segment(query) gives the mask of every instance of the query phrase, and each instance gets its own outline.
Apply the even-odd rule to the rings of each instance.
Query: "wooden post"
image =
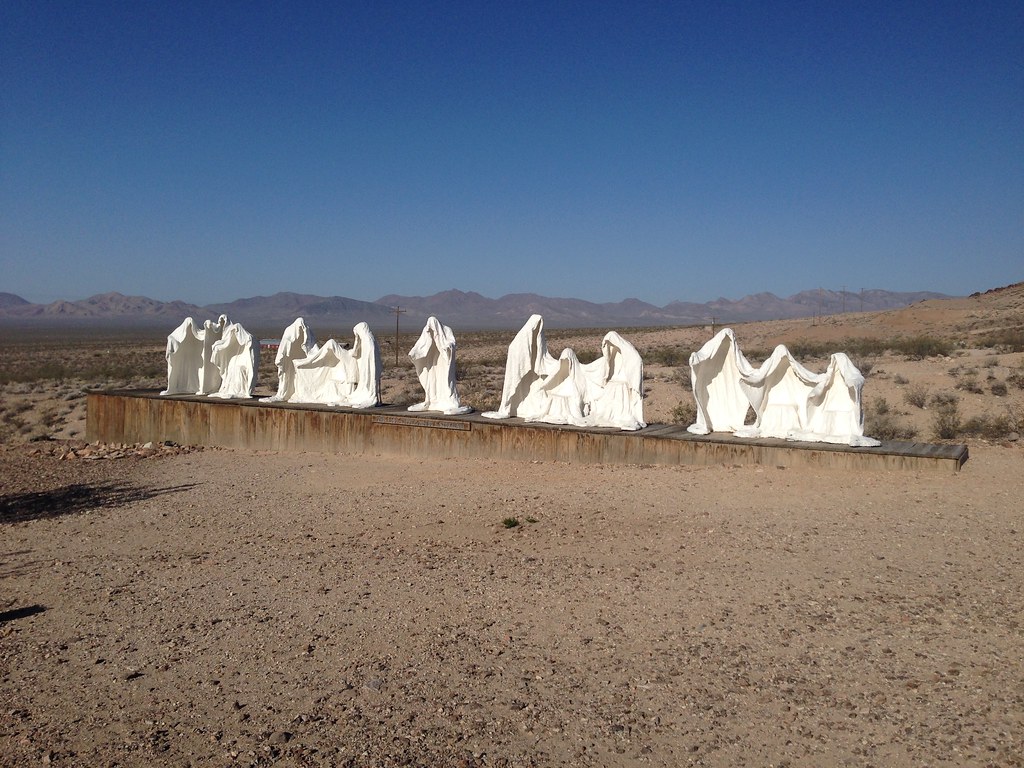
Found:
[[[400,314],[407,312],[399,306],[396,306],[391,309],[395,314],[396,318],[395,341],[394,347],[395,351],[395,366],[397,369],[399,356],[399,349],[398,345],[399,341],[399,324]]]

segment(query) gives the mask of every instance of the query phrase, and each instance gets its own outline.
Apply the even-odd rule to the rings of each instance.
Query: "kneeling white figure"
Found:
[[[565,348],[557,361],[558,368],[545,379],[542,385],[532,396],[530,405],[531,415],[524,417],[526,421],[583,427],[588,426],[586,400],[587,380],[575,352],[570,348]]]
[[[353,327],[354,343],[350,345],[330,339],[304,359],[295,361],[294,391],[288,402],[320,404],[361,409],[379,406],[381,367],[379,347],[367,323],[362,322]]]

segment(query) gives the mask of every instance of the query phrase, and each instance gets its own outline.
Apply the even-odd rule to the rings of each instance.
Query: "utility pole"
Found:
[[[396,318],[395,337],[395,342],[394,346],[395,352],[395,366],[398,367],[399,345],[399,325],[400,315],[407,311],[399,306],[396,306],[391,309],[395,314]]]
[[[711,335],[713,336],[715,335],[716,325],[716,320],[715,316],[711,316]]]

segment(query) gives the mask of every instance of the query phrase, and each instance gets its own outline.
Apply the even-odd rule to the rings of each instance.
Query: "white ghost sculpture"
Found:
[[[355,408],[373,408],[380,404],[380,381],[382,369],[378,344],[367,323],[361,322],[353,328],[355,340],[351,348],[347,348],[332,338],[305,358],[294,362],[294,390],[288,402],[303,402]]]
[[[808,422],[807,411],[808,397],[815,388],[824,381],[824,375],[811,372],[798,362],[784,345],[778,345],[769,358],[754,372],[741,376],[740,387],[746,395],[756,414],[756,422],[751,426],[742,427],[733,433],[740,437],[766,437],[787,438],[792,433],[805,433]]]
[[[456,386],[456,340],[451,328],[443,325],[436,317],[430,316],[419,338],[409,353],[424,391],[425,401],[408,407],[407,411],[439,411],[449,415],[468,413],[472,408],[460,404]]]
[[[294,393],[295,383],[295,362],[307,358],[318,350],[315,336],[306,324],[303,318],[299,317],[284,330],[276,355],[275,362],[278,373],[278,390],[273,396],[261,399],[261,402],[277,402],[290,400]]]
[[[530,415],[522,417],[527,421],[583,427],[588,426],[586,397],[588,382],[581,365],[572,349],[565,348],[557,361],[557,368],[546,378],[530,399]]]
[[[256,385],[259,349],[258,342],[238,323],[231,323],[225,329],[221,339],[213,344],[211,359],[220,371],[221,385],[217,392],[211,393],[209,397],[225,399],[239,399],[250,398]]]
[[[168,336],[165,354],[168,373],[167,388],[159,393],[163,395],[196,394],[201,385],[201,371],[203,364],[203,332],[197,330],[192,317],[188,317]]]
[[[224,329],[230,324],[226,315],[221,314],[216,323],[208,319],[204,323],[204,328],[201,335],[203,341],[202,360],[199,377],[200,381],[199,387],[195,394],[200,395],[208,395],[218,391],[221,384],[221,378],[219,369],[212,361],[213,345],[222,338]]]
[[[516,335],[508,348],[502,395],[498,411],[483,412],[484,417],[498,419],[514,417],[527,418],[538,415],[539,411],[535,404],[539,398],[537,394],[549,376],[559,370],[559,362],[548,351],[543,328],[543,317],[534,313]]]
[[[349,351],[334,339],[329,339],[307,357],[294,362],[294,389],[288,402],[312,403],[330,405],[346,400],[355,387],[358,377],[358,368]]]
[[[806,409],[806,429],[802,432],[794,432],[789,435],[790,439],[845,444],[856,447],[872,447],[880,445],[880,440],[864,436],[864,417],[862,405],[863,376],[847,355],[843,353],[836,353],[831,356],[828,367],[823,377],[808,395]]]
[[[360,322],[353,328],[354,342],[350,354],[355,361],[357,372],[357,382],[344,405],[356,409],[372,408],[380,405],[380,381],[382,373],[382,365],[379,346],[367,322]]]
[[[614,427],[626,430],[643,429],[642,395],[643,363],[635,348],[617,332],[607,332],[602,342],[602,356],[589,364],[581,364],[572,349],[565,349],[557,360],[548,351],[541,314],[533,314],[509,344],[502,395],[498,410],[482,413],[484,417],[496,419],[518,417],[528,421],[588,427]]]
[[[641,357],[633,345],[613,330],[606,334],[602,341],[600,358],[582,366],[588,384],[586,397],[587,425],[595,427],[616,427],[623,430],[632,431],[646,427],[643,417],[643,363]]]
[[[692,434],[707,434],[711,432],[734,432],[743,429],[751,404],[747,394],[740,385],[741,377],[752,375],[755,370],[742,353],[731,328],[723,328],[697,351],[690,355],[689,362],[692,389],[697,408],[697,421],[686,429]]]

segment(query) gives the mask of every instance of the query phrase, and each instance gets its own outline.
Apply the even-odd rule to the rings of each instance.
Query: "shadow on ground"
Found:
[[[0,524],[8,524],[61,517],[103,508],[114,508],[166,494],[184,491],[193,488],[194,483],[164,488],[146,488],[118,482],[107,482],[94,484],[73,484],[50,490],[0,496]]]
[[[0,624],[35,615],[43,612],[47,610],[45,606],[36,604],[8,610],[0,611]]]

